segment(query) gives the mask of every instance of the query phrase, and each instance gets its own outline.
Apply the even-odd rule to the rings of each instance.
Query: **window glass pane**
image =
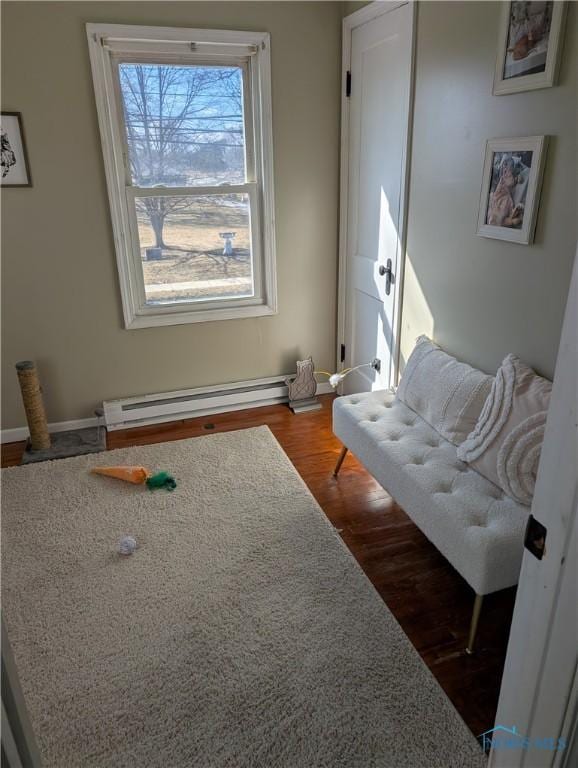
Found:
[[[250,229],[250,213],[248,194],[224,194],[219,195],[188,197],[141,197],[136,199],[136,209],[147,305],[166,304],[214,299],[252,297],[254,293]]]
[[[243,80],[241,67],[167,64],[119,63],[120,88],[123,103],[130,169],[133,185],[145,187],[158,186],[211,186],[223,183],[244,183],[246,179],[245,162],[243,103]]]

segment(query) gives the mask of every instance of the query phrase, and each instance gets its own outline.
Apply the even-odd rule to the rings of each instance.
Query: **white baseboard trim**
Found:
[[[96,417],[59,422],[53,423],[48,425],[49,432],[53,433],[92,427],[97,426],[98,422]],[[22,441],[28,439],[29,435],[29,431],[28,427],[20,427],[16,428],[6,429],[0,431],[0,444]]]

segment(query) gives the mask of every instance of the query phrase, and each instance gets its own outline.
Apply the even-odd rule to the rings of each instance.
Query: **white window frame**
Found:
[[[129,329],[270,315],[277,314],[271,89],[270,60],[270,34],[260,32],[154,27],[88,23],[86,27],[107,182],[125,325]],[[155,56],[161,61],[174,60],[180,63],[209,62],[241,66],[244,70],[244,93],[246,114],[252,116],[250,124],[245,121],[247,181],[243,184],[212,187],[177,188],[173,187],[134,188],[130,175],[117,69],[119,61],[154,61]],[[254,295],[247,298],[215,299],[147,306],[134,201],[135,197],[171,195],[180,192],[187,195],[236,193],[249,195],[251,215],[251,237]]]

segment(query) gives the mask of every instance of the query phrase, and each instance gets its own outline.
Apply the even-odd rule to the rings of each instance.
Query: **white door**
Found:
[[[407,3],[376,11],[381,14],[350,29],[350,50],[345,44],[344,55],[350,54],[350,96],[344,127],[347,145],[342,151],[347,163],[347,203],[341,214],[347,217],[345,231],[345,257],[340,274],[343,318],[340,327],[344,349],[344,367],[353,367],[378,358],[381,364],[380,373],[367,366],[349,376],[344,385],[347,392],[387,388],[394,383],[397,361],[397,331],[401,284],[405,188],[412,68],[413,6]],[[352,14],[351,25],[359,14]],[[349,32],[345,24],[344,39]]]
[[[521,748],[500,748],[498,744],[492,749],[489,764],[492,768],[575,768],[572,752],[578,751],[578,725],[575,719],[578,711],[578,356],[578,254],[577,250],[562,331],[531,513],[546,529],[541,560],[525,550],[523,559],[495,725],[517,728]]]

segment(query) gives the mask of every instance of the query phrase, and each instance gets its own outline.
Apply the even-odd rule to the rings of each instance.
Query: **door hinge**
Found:
[[[342,364],[345,360],[345,354],[346,350],[345,348],[345,344],[341,344],[340,353],[340,362],[342,362]]]
[[[351,95],[351,87],[352,79],[351,72],[347,70],[346,75],[346,97],[350,97]]]

